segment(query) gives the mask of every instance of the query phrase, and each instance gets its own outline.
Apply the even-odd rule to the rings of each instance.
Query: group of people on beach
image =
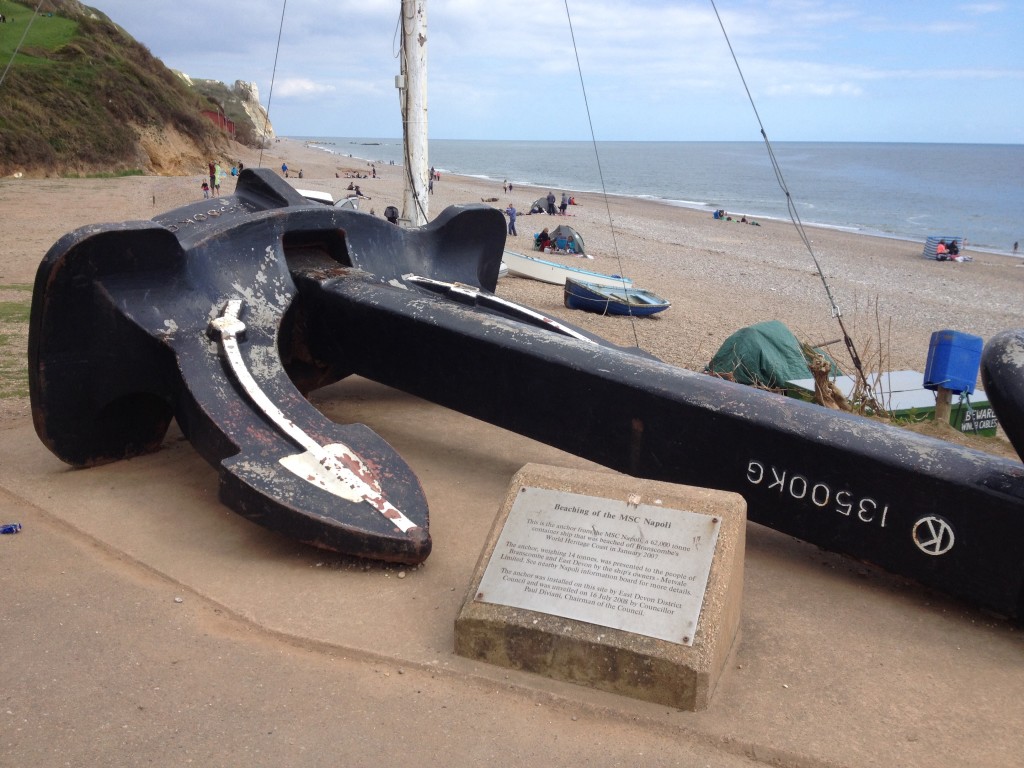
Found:
[[[222,179],[226,175],[220,163],[211,160],[208,165],[208,181],[204,179],[201,186],[204,199],[219,196]],[[231,177],[237,177],[244,168],[244,164],[238,161],[237,165],[233,165],[230,170]]]
[[[555,202],[555,196],[553,192],[549,190],[546,198],[547,204],[547,213],[550,215],[556,215]],[[559,215],[566,215],[566,210],[570,202],[570,200],[566,193],[562,192],[560,202],[558,208]]]
[[[723,209],[719,209],[713,212],[713,217],[715,220],[736,221],[740,223],[747,223],[756,226],[760,226],[759,222],[752,219],[748,220],[744,214],[736,220]]]
[[[546,252],[567,254],[584,255],[574,236],[567,236],[560,225],[555,232],[557,239],[553,238],[547,227],[543,228],[541,232],[534,234],[534,249]]]
[[[369,199],[362,191],[359,185],[357,185],[352,182],[351,181],[347,188],[347,191],[353,191],[356,197],[363,197]]]
[[[569,205],[576,205],[576,199],[563,191],[560,202],[556,210],[554,193],[550,189],[545,199],[547,206],[546,210],[541,207],[541,200],[536,201],[527,214],[539,214],[546,213],[550,215],[566,215],[566,210]],[[516,219],[518,212],[514,205],[510,202],[504,212],[508,218],[508,235],[517,236],[516,227]],[[506,180],[503,185],[504,191],[511,191],[513,185]]]
[[[542,199],[547,205],[546,209],[541,206],[542,200],[538,200],[529,210],[527,214],[541,214],[546,213],[552,215],[559,213],[566,216],[567,206],[576,204],[575,198],[563,192],[556,211],[554,192],[549,191],[547,197]],[[516,229],[516,220],[519,212],[510,201],[504,212],[508,220],[507,231],[508,236],[518,236]],[[503,184],[503,191],[510,192],[513,188],[513,184],[505,180]]]
[[[529,211],[530,214],[566,215],[566,210],[568,206],[577,204],[575,198],[564,192],[562,193],[560,202],[556,208],[555,202],[556,198],[553,192],[549,191],[547,196],[536,201]]]
[[[958,261],[962,260],[960,253],[958,241],[952,238],[948,244],[945,239],[941,239],[936,246],[936,260],[943,261],[949,260]]]

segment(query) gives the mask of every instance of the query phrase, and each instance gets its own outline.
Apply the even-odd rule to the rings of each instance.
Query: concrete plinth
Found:
[[[514,476],[474,574],[474,578],[455,623],[455,650],[458,655],[505,667],[527,671],[681,709],[700,710],[708,706],[738,636],[741,607],[746,514],[746,503],[736,494],[645,480],[615,474],[528,464]],[[512,507],[523,488],[540,488],[604,499],[628,501],[633,504],[656,504],[668,510],[679,510],[718,517],[721,523],[697,627],[690,646],[558,615],[558,601],[552,601],[552,613],[480,601],[477,592]]]

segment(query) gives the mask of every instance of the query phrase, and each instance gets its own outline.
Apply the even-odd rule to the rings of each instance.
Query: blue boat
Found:
[[[662,311],[672,306],[669,301],[645,289],[621,286],[604,286],[567,277],[564,289],[564,305],[569,308],[604,314],[631,316],[648,316]]]

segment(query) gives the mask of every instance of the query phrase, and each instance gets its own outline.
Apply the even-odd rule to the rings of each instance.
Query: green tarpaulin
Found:
[[[720,374],[731,374],[738,383],[776,388],[783,388],[786,382],[808,378],[812,375],[801,349],[801,344],[789,329],[779,321],[767,321],[738,330],[726,339],[707,367],[708,372]]]

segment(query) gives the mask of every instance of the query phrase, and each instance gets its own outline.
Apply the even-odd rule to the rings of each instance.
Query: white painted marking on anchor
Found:
[[[247,329],[240,317],[243,304],[241,299],[230,299],[222,314],[211,321],[210,326],[217,334],[219,343],[232,372],[254,405],[282,432],[303,449],[304,453],[284,457],[279,462],[290,472],[333,495],[355,502],[366,502],[405,533],[418,525],[383,497],[380,487],[373,479],[368,469],[356,453],[343,444],[321,445],[291,421],[281,409],[266,395],[247,369],[238,344],[238,339]]]
[[[443,281],[408,273],[402,276],[406,280],[430,288],[440,288],[451,294],[460,295],[473,300],[476,303],[481,302],[501,309],[513,317],[524,318],[541,323],[558,332],[569,337],[595,345],[595,341],[551,317],[538,312],[528,307],[480,290],[477,287],[457,282]]]
[[[924,553],[931,556],[940,556],[950,551],[955,543],[955,535],[952,527],[944,518],[934,515],[930,515],[921,518],[915,524],[912,530],[913,539],[916,546]]]

